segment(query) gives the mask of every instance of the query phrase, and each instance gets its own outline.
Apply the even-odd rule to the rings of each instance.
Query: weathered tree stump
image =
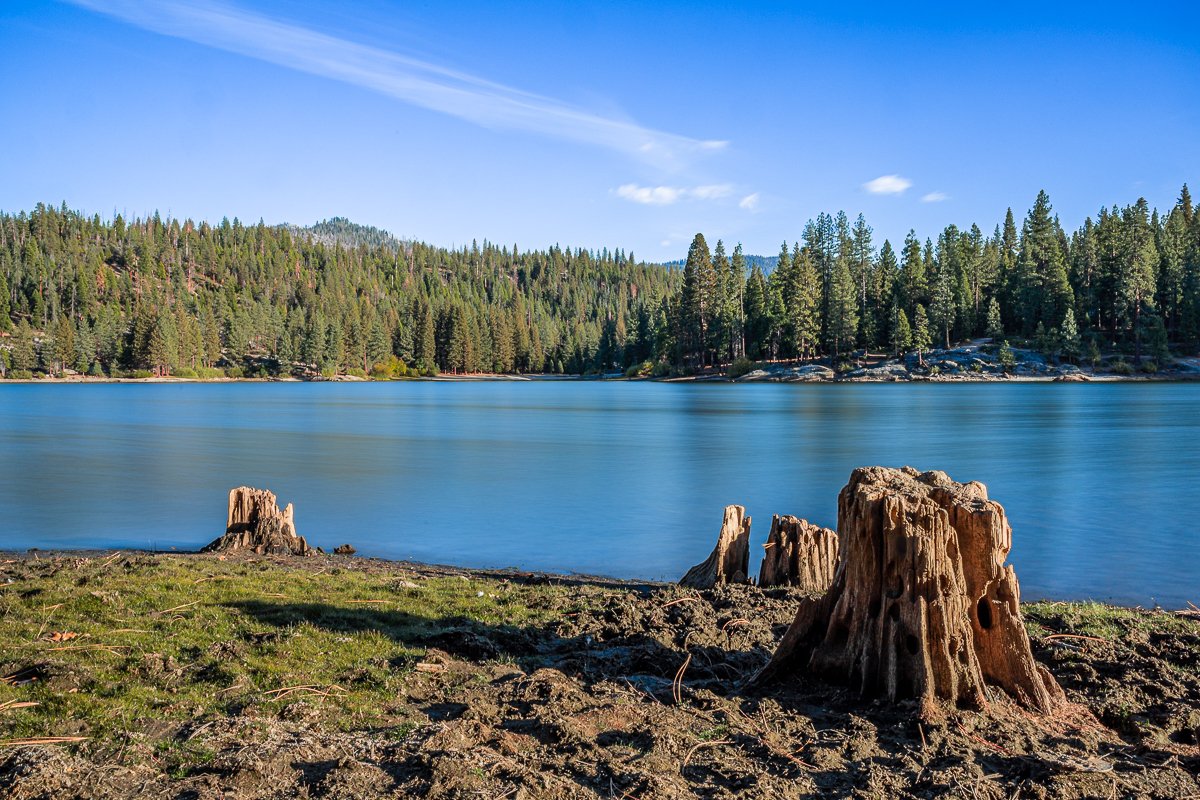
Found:
[[[231,490],[229,497],[226,533],[205,547],[203,551],[249,550],[261,554],[280,554],[309,555],[311,550],[305,539],[297,535],[294,520],[294,507],[290,503],[282,511],[278,508],[276,498],[272,492],[243,486]]]
[[[751,518],[745,515],[745,507],[731,504],[725,508],[722,526],[714,550],[705,561],[691,568],[679,581],[681,585],[704,590],[725,583],[744,583],[748,580],[749,558],[749,543]]]
[[[810,594],[824,594],[833,582],[837,562],[838,540],[836,532],[790,515],[774,515],[761,566],[758,583],[760,587],[795,586]]]
[[[1001,506],[987,497],[986,487],[977,482],[958,484],[943,473],[868,466],[855,470],[839,497],[840,559],[831,589],[821,598],[804,600],[772,659],[750,682],[759,685],[798,669],[856,686],[863,694],[881,694],[892,700],[905,697],[920,699],[924,713],[932,713],[938,700],[982,706],[987,703],[987,685],[999,687],[1027,708],[1047,713],[1066,701],[1062,691],[1048,671],[1034,661],[1020,613],[1018,584],[1012,567],[1003,565],[1011,546],[1011,530]]]

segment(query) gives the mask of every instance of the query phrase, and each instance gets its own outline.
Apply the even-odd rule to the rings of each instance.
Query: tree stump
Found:
[[[824,594],[832,584],[837,563],[838,539],[836,532],[790,515],[774,515],[760,570],[758,583],[760,587],[795,586],[810,594]]]
[[[714,550],[705,561],[691,568],[679,581],[681,585],[704,590],[725,583],[744,583],[748,580],[749,554],[749,542],[751,518],[745,515],[745,507],[731,504],[725,508],[722,526]]]
[[[984,707],[989,684],[1003,690],[1026,708],[1048,713],[1066,701],[1063,692],[1048,671],[1034,661],[1020,613],[1018,584],[1012,567],[1003,565],[1011,546],[1011,530],[1001,505],[987,498],[986,488],[978,482],[958,484],[943,473],[868,466],[855,470],[839,497],[838,531],[842,549],[833,584],[822,598],[804,600],[774,656],[750,683],[759,685],[797,670],[852,684],[865,694],[881,694],[892,700],[907,697],[920,699],[924,713],[933,713],[938,700]]]
[[[312,552],[304,538],[297,535],[294,520],[294,507],[290,503],[282,511],[278,508],[276,498],[272,492],[243,486],[231,490],[228,503],[227,525],[225,534],[203,548],[202,552],[236,550],[249,550],[261,554],[281,554],[308,555]]]

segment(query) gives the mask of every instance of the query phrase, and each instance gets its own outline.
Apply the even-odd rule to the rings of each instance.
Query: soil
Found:
[[[1054,717],[1033,716],[997,695],[985,710],[947,708],[934,718],[921,719],[915,704],[892,705],[801,676],[750,694],[739,687],[767,659],[795,610],[795,590],[736,586],[695,593],[668,586],[524,574],[463,572],[474,580],[544,583],[568,589],[541,594],[557,622],[537,628],[484,624],[468,619],[431,635],[395,703],[421,712],[418,726],[345,731],[320,720],[315,699],[297,699],[273,717],[234,714],[201,724],[145,723],[145,734],[96,748],[33,746],[0,749],[0,798],[359,798],[372,797],[489,798],[963,797],[970,798],[1200,797],[1200,621],[1169,612],[1136,610],[1121,614],[1112,639],[1072,634],[1074,605],[1040,604],[1025,611],[1037,628],[1033,652],[1058,678],[1072,705]],[[206,765],[177,775],[138,754],[164,742],[201,741],[213,754]],[[456,572],[406,565],[404,575]],[[371,570],[388,571],[390,564],[357,560]]]

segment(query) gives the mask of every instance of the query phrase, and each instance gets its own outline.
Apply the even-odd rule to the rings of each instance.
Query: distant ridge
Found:
[[[764,274],[769,274],[776,268],[778,261],[778,256],[744,255],[747,270],[747,274],[757,265]],[[677,269],[682,268],[685,264],[685,259],[679,259],[671,261],[658,262],[660,266],[670,269]]]
[[[405,248],[407,243],[385,230],[376,227],[359,224],[341,216],[323,220],[308,226],[289,224],[282,225],[294,235],[308,236],[315,242],[328,246],[339,245],[349,248],[364,246],[369,248],[382,247],[397,251]]]

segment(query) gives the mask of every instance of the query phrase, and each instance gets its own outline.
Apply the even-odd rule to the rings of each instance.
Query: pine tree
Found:
[[[33,371],[37,366],[37,355],[31,326],[25,319],[21,319],[17,327],[14,339],[12,354],[12,365],[14,370],[27,373]]]
[[[911,314],[915,314],[916,306],[925,302],[927,290],[927,278],[921,254],[921,247],[914,231],[910,230],[905,240],[902,258],[900,284],[901,284],[902,308]]]
[[[923,305],[917,304],[912,327],[912,347],[916,350],[918,357],[918,362],[923,368],[924,364],[923,355],[931,346],[932,341],[927,314]]]
[[[930,310],[931,320],[941,335],[937,338],[942,341],[947,349],[951,346],[950,333],[955,317],[955,300],[952,282],[953,265],[948,260],[938,271],[935,277],[932,304]]]
[[[1122,317],[1132,334],[1135,348],[1135,363],[1140,363],[1143,334],[1141,320],[1144,312],[1153,308],[1153,297],[1155,289],[1155,271],[1158,261],[1158,255],[1147,215],[1148,208],[1145,199],[1139,199],[1138,203],[1126,210],[1123,215],[1126,230],[1120,271],[1117,277],[1117,296],[1121,307]]]
[[[874,250],[872,242],[873,229],[866,223],[864,216],[860,213],[855,220],[851,233],[850,260],[851,273],[858,290],[857,304],[858,330],[858,343],[865,348],[870,346],[877,337],[874,312],[871,302],[871,291],[874,268]]]
[[[748,357],[754,360],[767,358],[767,344],[770,333],[770,320],[766,292],[767,294],[766,280],[760,268],[755,264],[746,283],[744,294],[744,308],[746,347],[745,352]]]
[[[892,311],[892,322],[890,334],[890,343],[893,354],[900,357],[911,348],[913,343],[913,333],[906,313],[898,305],[894,305]]]
[[[728,355],[730,362],[744,355],[745,350],[744,313],[744,288],[747,275],[742,245],[738,243],[735,247],[727,272],[724,277],[726,286],[726,312],[729,350]]]
[[[1051,324],[1062,318],[1067,308],[1073,306],[1073,293],[1068,279],[1063,246],[1063,236],[1056,219],[1051,216],[1052,210],[1047,193],[1040,191],[1026,219],[1017,266],[1020,305],[1018,311],[1027,329],[1038,321]]]
[[[999,301],[994,297],[989,301],[987,315],[986,336],[990,338],[994,341],[1002,337],[1004,332]]]
[[[60,377],[66,368],[74,362],[74,339],[75,327],[65,313],[60,315],[55,327],[54,339],[52,351],[55,371]]]
[[[178,356],[178,343],[173,314],[168,310],[162,307],[154,315],[147,343],[147,364],[157,377],[166,377],[177,364],[176,360]]]
[[[437,356],[434,321],[432,309],[428,303],[421,302],[418,307],[416,315],[416,334],[414,338],[414,356],[415,362],[421,370],[428,371],[434,369],[437,364]]]
[[[853,346],[857,329],[857,293],[850,271],[849,258],[840,255],[835,261],[829,296],[829,317],[827,323],[827,334],[830,352],[835,364],[845,348]]]
[[[1082,344],[1073,309],[1068,308],[1063,320],[1059,333],[1059,337],[1062,351],[1069,361],[1075,361],[1080,355],[1082,351]]]
[[[697,233],[690,247],[685,264],[680,302],[682,317],[681,329],[684,361],[696,364],[702,370],[706,364],[710,344],[708,338],[712,322],[714,307],[713,302],[717,280],[709,249],[702,234]]]

